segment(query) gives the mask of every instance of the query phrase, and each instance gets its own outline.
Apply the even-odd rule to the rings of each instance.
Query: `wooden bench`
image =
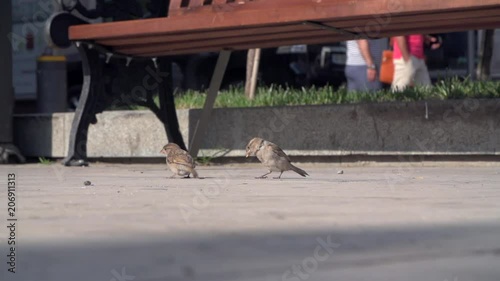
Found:
[[[86,158],[86,145],[88,125],[95,120],[95,113],[100,111],[99,95],[103,92],[103,82],[101,78],[106,61],[110,60],[127,65],[137,61],[147,62],[145,67],[152,65],[158,74],[169,71],[169,56],[205,52],[220,52],[201,117],[189,148],[191,155],[196,156],[200,147],[202,137],[207,128],[213,106],[231,51],[253,48],[266,48],[298,44],[324,44],[358,38],[376,38],[415,33],[438,33],[500,27],[500,0],[418,0],[209,0],[170,0],[168,17],[72,26],[69,30],[69,36],[77,45],[84,62],[84,84],[79,105],[74,118],[68,155],[64,162],[68,165],[81,165]],[[164,124],[169,141],[178,143],[181,147],[186,148],[179,130],[170,79],[163,79],[155,91],[160,95],[160,108],[155,108],[149,93],[144,104],[150,107]],[[128,71],[123,66],[120,71]]]

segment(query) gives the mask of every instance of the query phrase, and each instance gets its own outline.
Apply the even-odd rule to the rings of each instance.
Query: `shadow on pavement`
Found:
[[[433,225],[413,227],[338,229],[334,226],[317,226],[323,230],[288,233],[232,233],[216,236],[198,233],[181,237],[156,237],[145,235],[131,236],[126,233],[94,242],[69,242],[28,244],[19,239],[17,247],[17,273],[13,274],[6,271],[7,264],[2,261],[1,280],[45,280],[49,281],[70,280],[101,280],[105,281],[144,280],[150,281],[201,280],[205,281],[244,280],[435,280],[443,281],[480,280],[497,281],[500,274],[500,222],[460,225]],[[2,253],[2,260],[6,260],[6,254]]]

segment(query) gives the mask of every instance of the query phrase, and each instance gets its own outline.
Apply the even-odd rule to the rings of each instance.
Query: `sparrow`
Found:
[[[303,170],[291,164],[291,162],[289,158],[283,151],[279,146],[271,142],[265,140],[261,138],[256,137],[251,139],[246,148],[246,157],[252,156],[256,156],[260,162],[269,168],[269,172],[261,176],[255,178],[265,178],[273,172],[280,172],[280,174],[277,178],[279,179],[284,171],[292,170],[293,171],[304,177],[309,174]]]
[[[198,178],[198,175],[195,169],[195,163],[193,159],[188,152],[180,148],[177,144],[173,143],[169,143],[164,146],[160,153],[166,155],[166,162],[169,169],[174,173],[171,177],[172,178],[178,175],[184,177],[189,178],[190,174],[192,174],[194,178]]]

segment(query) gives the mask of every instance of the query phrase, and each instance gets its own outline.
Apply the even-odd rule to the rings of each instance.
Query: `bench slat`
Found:
[[[115,46],[116,50],[141,56],[178,54],[183,53],[228,49],[238,49],[247,44],[246,48],[265,47],[275,47],[290,44],[313,43],[318,44],[331,42],[334,36],[336,41],[352,37],[340,36],[334,31],[326,31],[322,43],[319,34],[323,34],[310,26],[304,27],[301,23],[305,21],[316,21],[347,29],[372,32],[380,29],[382,36],[414,33],[431,32],[445,32],[500,27],[500,0],[484,0],[477,2],[470,0],[402,0],[396,1],[399,6],[394,6],[394,0],[324,0],[320,1],[302,0],[289,0],[285,1],[271,0],[248,1],[240,5],[235,2],[220,5],[232,8],[228,10],[213,11],[215,0],[210,6],[199,7],[204,11],[181,14],[173,17],[76,26],[70,27],[70,39],[75,40],[92,40],[101,43]],[[315,32],[314,36],[304,37],[308,32]],[[248,37],[253,37],[258,39],[248,41]],[[277,38],[268,38],[276,33]]]
[[[221,45],[209,46],[199,46],[191,44],[185,44],[180,46],[180,48],[174,49],[167,47],[163,50],[152,52],[146,52],[140,51],[134,55],[141,56],[150,56],[177,55],[204,52],[215,52],[223,49],[230,50],[243,50],[251,48],[269,48],[287,45],[304,44],[325,44],[343,41],[352,39],[351,37],[339,35],[333,36],[329,33],[324,33],[323,35],[311,37],[304,37],[299,40],[296,37],[291,39],[283,39],[277,40],[273,39],[268,41],[247,41],[243,43],[232,45],[225,45],[222,48]],[[463,31],[463,28],[457,26],[451,23],[451,24],[444,26],[430,26],[420,27],[420,31],[423,33],[438,33]],[[398,29],[391,31],[383,31],[379,34],[384,37],[396,36],[408,33]],[[485,25],[482,23],[469,25],[473,29],[480,29]],[[492,24],[498,20],[493,19],[486,22],[486,24]]]
[[[251,48],[259,47],[263,48],[274,47],[281,45],[289,45],[298,44],[296,37],[292,36],[287,38],[278,40],[274,39],[262,40],[262,38],[248,38],[243,42],[227,45],[227,49],[241,50]],[[181,45],[181,48],[176,48],[180,46],[166,44],[162,50],[152,52],[140,51],[135,55],[158,56],[161,54],[184,54],[196,52],[221,50],[220,45],[208,44],[200,46],[198,45],[192,44],[188,47]],[[314,44],[329,43],[347,40],[351,38],[349,36],[341,35],[332,35],[326,31],[323,33],[319,33],[320,35],[302,37],[300,43],[307,44]],[[421,29],[427,33],[442,32],[446,30],[450,30],[450,32],[459,31],[458,27],[450,23],[446,26],[442,26],[438,28],[434,27],[432,23],[426,26],[422,26]],[[380,34],[383,36],[393,36],[402,34],[400,29],[384,31]],[[471,24],[472,28],[476,28],[483,23]],[[490,22],[494,20],[490,18]],[[148,45],[144,45],[145,47],[149,47]]]
[[[140,36],[127,38],[109,39],[98,40],[101,44],[110,46],[131,45],[143,44],[146,40],[148,44],[163,43],[169,43],[193,40],[209,40],[223,37],[240,36],[253,36],[265,33],[278,33],[282,32],[307,31],[317,30],[317,27],[306,25],[287,24],[278,26],[266,26],[242,28],[239,29],[234,27],[229,29],[215,30],[212,32],[196,32],[186,33],[158,34],[154,36]],[[482,17],[497,17],[500,13],[496,10],[479,10],[466,13],[461,11],[448,13],[443,19],[456,22],[460,22],[471,18]],[[390,18],[392,25],[409,27],[411,23],[432,21],[436,19],[435,15],[431,14],[419,14],[414,16],[402,15],[394,16]],[[363,26],[369,21],[373,19],[372,17],[362,17],[351,20],[339,20],[325,21],[324,24],[347,29]],[[389,20],[389,18],[381,18],[381,20]],[[360,31],[365,31],[363,27]],[[416,22],[415,18],[419,19]]]
[[[279,46],[283,46],[299,44],[328,44],[346,40],[350,39],[345,36],[334,37],[330,37],[320,36],[321,37],[307,38],[299,42],[298,43],[296,39],[292,40],[264,42],[251,42],[247,44],[241,45],[235,45],[230,48],[230,50],[244,50],[256,48],[273,48]],[[169,56],[178,55],[182,55],[205,52],[217,52],[223,49],[218,46],[214,47],[208,48],[188,48],[177,50],[166,50],[158,52],[141,54],[141,56],[148,57]],[[438,33],[445,32],[450,32],[463,31],[462,29],[455,27],[447,27],[446,29],[442,29],[428,28],[423,30],[423,33],[430,33],[434,32]],[[391,35],[397,35],[396,33]],[[326,37],[329,40],[325,40]]]
[[[260,42],[264,43],[271,42],[280,42],[291,41],[295,38],[300,38],[303,40],[314,39],[324,37],[332,37],[324,40],[332,40],[337,41],[350,37],[345,35],[335,34],[328,30],[317,29],[312,31],[300,31],[292,32],[270,33],[253,36],[226,37],[210,40],[201,40],[191,41],[191,46],[195,46],[198,48],[205,48],[210,49],[219,46],[230,46],[250,44],[254,42]],[[161,44],[151,44],[135,46],[129,46],[117,47],[116,51],[129,54],[138,55],[146,53],[158,53],[167,50],[182,50],[186,45],[185,41],[176,43]],[[411,25],[418,28],[425,29],[433,28],[441,21],[429,21],[403,24],[382,30],[384,34],[399,34]],[[486,23],[490,23],[496,21],[498,17],[484,17],[480,19],[465,19],[461,22],[471,25],[476,25]],[[453,28],[454,23],[449,23],[447,28]]]
[[[373,16],[373,22],[377,17],[387,15],[387,8],[380,4],[379,0],[364,1],[364,5],[359,7],[347,4],[346,1],[322,0],[322,6],[318,6],[314,2],[307,0],[303,7],[284,7],[278,9],[255,10],[224,13],[224,17],[204,16],[186,16],[171,18],[150,19],[94,24],[83,26],[71,26],[70,31],[70,37],[74,40],[125,37],[174,32],[189,32],[199,30],[213,30],[238,26],[262,25],[276,23],[297,22],[307,20],[342,19],[350,19],[359,16]],[[488,9],[500,9],[500,0],[484,0],[474,4],[469,0],[444,0],[438,1],[434,0],[406,1],[400,0],[407,8],[398,13],[394,12],[388,15],[394,15],[408,13],[426,13],[433,14],[438,18],[447,12],[456,9],[462,10],[483,8]],[[250,3],[259,3],[255,1]]]
[[[175,11],[181,9],[181,6],[182,0],[170,0],[169,8],[169,12],[171,11]]]
[[[189,6],[187,7],[191,8],[195,8],[203,6],[204,0],[190,0],[189,2]]]
[[[169,50],[152,53],[145,53],[137,56],[150,57],[166,56],[177,55],[181,55],[204,52],[217,52],[221,50],[245,50],[255,48],[271,48],[279,46],[283,46],[299,44],[326,44],[349,40],[350,38],[346,36],[342,37],[318,36],[320,37],[308,38],[298,41],[297,39],[265,42],[249,42],[248,44],[238,45],[222,48],[219,46],[208,49],[205,47],[195,48],[197,47],[188,47],[178,50],[169,51]],[[448,25],[450,26],[438,27],[439,28],[431,27],[421,29],[422,33],[435,33],[454,32],[463,31],[463,29],[453,25]],[[401,33],[392,34],[390,33],[382,33],[386,36],[392,36],[401,35]],[[480,25],[472,25],[472,29],[480,29]]]

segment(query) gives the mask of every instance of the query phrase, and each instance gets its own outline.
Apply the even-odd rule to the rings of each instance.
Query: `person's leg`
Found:
[[[392,85],[392,91],[399,91],[411,85],[412,85],[414,77],[415,71],[414,64],[414,60],[412,56],[410,61],[406,62],[402,59],[394,59],[394,76]]]
[[[354,91],[354,84],[355,86],[354,80],[352,66],[350,65],[346,65],[345,68],[345,74],[347,82],[347,90],[350,91]]]
[[[367,66],[365,65],[358,65],[360,66],[355,66],[355,70],[356,90],[365,92],[368,91],[373,91],[380,90],[382,86],[377,77],[375,81],[368,81],[367,72]]]
[[[366,67],[365,66],[353,65],[347,65],[345,69],[345,73],[347,80],[347,87],[348,91],[362,91],[366,89],[366,71],[363,76],[361,69],[366,69]]]
[[[415,79],[415,85],[422,86],[431,86],[431,82],[429,73],[425,61],[422,59],[415,58],[415,61],[417,65],[414,81]]]
[[[382,89],[382,84],[379,80],[377,75],[376,79],[373,81],[369,81],[368,82],[367,77],[365,74],[366,85],[365,83],[366,89],[366,90],[371,91],[377,91],[381,89]]]

